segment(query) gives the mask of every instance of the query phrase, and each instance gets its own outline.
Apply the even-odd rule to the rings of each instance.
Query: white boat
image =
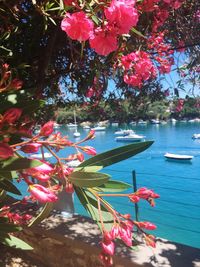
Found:
[[[146,125],[147,123],[147,121],[141,120],[139,120],[138,123],[140,125]]]
[[[136,125],[136,122],[134,121],[129,122],[130,125]]]
[[[151,122],[151,124],[160,124],[160,121],[157,119],[152,119]]]
[[[52,157],[52,154],[48,152],[43,153],[45,154],[39,153],[41,154],[34,154],[30,156],[33,158],[35,158],[42,159],[44,155],[44,158],[48,158]]]
[[[174,154],[170,153],[167,153],[163,156],[168,159],[179,160],[189,160],[193,159],[193,156],[189,155]]]
[[[97,131],[105,131],[106,129],[106,127],[104,126],[97,126],[99,125],[95,126],[96,127],[92,128],[92,130]]]
[[[172,118],[171,121],[172,123],[176,123],[178,121],[176,119]]]
[[[130,135],[123,136],[119,136],[115,138],[116,141],[127,142],[137,142],[142,141],[145,137],[146,136],[135,134],[128,134]]]
[[[192,135],[192,138],[195,139],[200,139],[200,133],[198,134],[197,135],[196,133]]]
[[[83,129],[87,129],[85,130],[90,129],[90,126],[89,125],[85,125],[84,127],[83,125]]]
[[[74,125],[77,125],[73,128],[75,128],[75,133],[74,131],[73,135],[75,138],[80,137],[80,134],[77,129],[78,127],[76,120],[76,113],[74,109]]]
[[[121,129],[120,130],[115,132],[114,134],[118,136],[125,136],[130,134],[134,134],[135,132],[133,130],[129,129],[125,130]]]

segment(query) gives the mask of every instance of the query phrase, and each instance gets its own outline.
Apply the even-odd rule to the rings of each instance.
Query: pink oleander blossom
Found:
[[[129,0],[112,0],[112,1],[109,7],[105,9],[105,15],[109,23],[116,27],[118,35],[119,34],[125,34],[129,32],[131,28],[137,24],[138,20],[138,15],[137,11],[134,7],[135,3],[135,1]]]
[[[118,46],[116,33],[109,29],[105,27],[106,28],[100,28],[100,27],[96,29],[94,34],[91,36],[89,41],[90,43],[91,48],[94,49],[97,54],[101,55],[106,56],[112,52],[117,50]]]
[[[102,249],[104,253],[112,256],[114,253],[115,246],[113,241],[106,239],[108,240],[105,240],[101,243]]]
[[[41,144],[35,143],[30,143],[26,145],[24,145],[21,149],[22,151],[26,153],[34,153],[38,152],[38,151],[41,146]]]
[[[41,185],[37,184],[34,184],[29,186],[28,190],[32,196],[33,197],[37,200],[42,203],[51,202],[56,202],[58,198],[57,197],[53,192]]]
[[[66,13],[66,15],[64,19],[62,20],[61,25],[61,29],[66,32],[66,33],[71,39],[80,41],[80,42],[88,40],[93,32],[94,25],[92,21],[87,16],[82,10],[81,12],[77,12],[72,14]]]
[[[9,144],[3,143],[1,141],[0,146],[0,158],[2,159],[6,159],[14,155],[13,149],[8,145]]]
[[[95,156],[97,153],[95,149],[96,148],[94,148],[90,146],[87,146],[80,148],[86,153],[89,155],[91,155]]]
[[[46,137],[52,134],[54,130],[54,122],[52,121],[48,121],[50,122],[45,123],[42,127],[39,134],[41,136],[46,136]]]
[[[156,225],[152,224],[154,223],[146,222],[136,222],[137,226],[140,226],[138,227],[143,228],[147,230],[155,230],[157,228]]]
[[[27,169],[22,172],[26,175],[29,175],[41,181],[45,182],[49,180],[53,171],[53,169],[50,164],[46,163],[43,162],[43,164],[39,166]]]

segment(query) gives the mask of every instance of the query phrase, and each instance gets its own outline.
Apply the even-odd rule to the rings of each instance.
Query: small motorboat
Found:
[[[115,138],[116,141],[127,142],[137,142],[142,141],[145,137],[146,136],[135,134],[128,134],[130,135],[123,136],[119,136]]]
[[[192,137],[194,139],[200,139],[200,133],[198,134],[193,134]]]
[[[90,129],[90,126],[89,125],[85,125],[84,124],[83,129],[88,130]]]
[[[157,119],[152,119],[151,122],[151,124],[160,124],[160,121]]]
[[[189,155],[175,154],[170,153],[166,153],[164,156],[165,158],[174,160],[178,160],[182,161],[185,160],[189,160],[193,159],[193,156]]]
[[[141,120],[140,119],[137,123],[140,125],[146,125],[147,123],[147,121]]]
[[[66,127],[73,128],[77,127],[77,124],[73,123],[70,123],[66,125],[68,126]]]
[[[95,126],[95,127],[91,129],[97,132],[98,131],[105,131],[106,129],[106,127],[104,126]]]
[[[120,130],[115,132],[114,134],[118,136],[125,136],[130,134],[134,134],[135,132],[133,130],[129,129],[125,130],[121,129]]]

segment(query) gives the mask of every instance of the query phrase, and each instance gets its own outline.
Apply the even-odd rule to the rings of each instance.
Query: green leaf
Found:
[[[96,172],[102,169],[104,167],[100,166],[90,166],[88,167],[77,167],[73,170],[75,171],[90,172]]]
[[[110,176],[108,174],[92,172],[85,172],[77,171],[70,174],[69,179],[74,185],[81,187],[95,187],[101,185],[105,183],[109,180]]]
[[[16,248],[26,250],[32,250],[33,248],[25,242],[18,238],[14,236],[10,235],[9,234],[9,238],[5,238],[5,240],[3,242],[5,245]]]
[[[21,195],[21,192],[16,188],[18,187],[15,187],[11,181],[4,179],[3,180],[0,176],[0,188],[4,190],[17,195]]]
[[[25,169],[35,167],[42,165],[42,161],[41,163],[39,160],[24,158],[12,157],[7,160],[1,161],[0,164],[0,170],[1,172],[8,171],[12,171]]]
[[[16,225],[9,223],[2,223],[1,221],[0,228],[0,232],[5,233],[17,232],[21,230],[22,228]]]
[[[83,162],[79,165],[79,167],[94,166],[102,166],[104,167],[109,166],[116,163],[129,158],[145,150],[153,144],[153,141],[148,141],[144,142],[136,143],[120,147],[108,151],[97,155]]]
[[[131,31],[136,34],[140,36],[141,37],[145,38],[146,40],[146,37],[140,32],[134,28],[132,28]]]
[[[49,203],[51,202],[47,203],[46,203],[41,211],[38,216],[31,221],[28,225],[28,227],[30,227],[41,222],[43,220],[48,217],[48,216],[52,210],[54,205],[54,203]]]
[[[111,180],[106,183],[102,185],[97,188],[98,189],[103,192],[120,192],[128,189],[132,187],[132,185],[122,182],[113,180]]]
[[[98,205],[96,198],[88,191],[82,188],[75,187],[75,191],[79,199],[83,206],[92,218],[98,225],[100,229],[102,229],[99,216]],[[113,217],[111,213],[101,204],[101,214],[105,228],[108,232],[110,230],[113,224]],[[104,202],[108,204],[110,207],[110,204],[104,200]]]
[[[0,177],[2,177],[6,179],[10,180],[14,177],[12,177],[12,172],[9,171],[5,172],[7,171],[4,172],[0,171]]]

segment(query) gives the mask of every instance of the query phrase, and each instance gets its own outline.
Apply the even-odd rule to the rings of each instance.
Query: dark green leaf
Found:
[[[101,166],[105,167],[116,163],[129,158],[145,150],[153,144],[153,141],[145,141],[147,142],[142,142],[128,145],[116,148],[100,154],[89,159],[80,164],[79,167],[92,166]]]
[[[140,36],[141,37],[145,38],[146,40],[146,37],[140,32],[134,28],[132,28],[131,31],[136,34]]]
[[[103,192],[120,192],[128,189],[132,187],[131,185],[123,182],[112,180],[111,180],[106,183],[98,187],[99,190]]]
[[[2,223],[1,221],[0,228],[0,232],[3,232],[8,233],[20,231],[22,228],[13,224],[9,223]]]
[[[21,195],[21,192],[15,187],[11,181],[5,179],[1,179],[1,176],[0,179],[0,188],[4,190],[17,195]]]
[[[39,223],[46,218],[47,218],[48,214],[49,215],[53,208],[54,204],[55,203],[46,203],[42,209],[41,211],[36,218],[32,218],[34,219],[29,223],[28,227],[29,225],[29,227]]]
[[[42,165],[42,161],[41,163],[39,160],[24,158],[12,157],[7,160],[1,161],[0,164],[0,170],[1,172],[8,171],[12,171],[25,169],[35,167]]]
[[[10,235],[9,234],[9,238],[4,238],[6,239],[2,242],[6,245],[12,247],[21,249],[26,250],[32,250],[33,248],[25,242],[18,238],[14,236]]]
[[[101,185],[105,183],[109,180],[110,176],[106,174],[102,173],[91,172],[87,172],[75,171],[77,172],[73,172],[69,177],[69,180],[75,185],[81,187],[95,187]]]

